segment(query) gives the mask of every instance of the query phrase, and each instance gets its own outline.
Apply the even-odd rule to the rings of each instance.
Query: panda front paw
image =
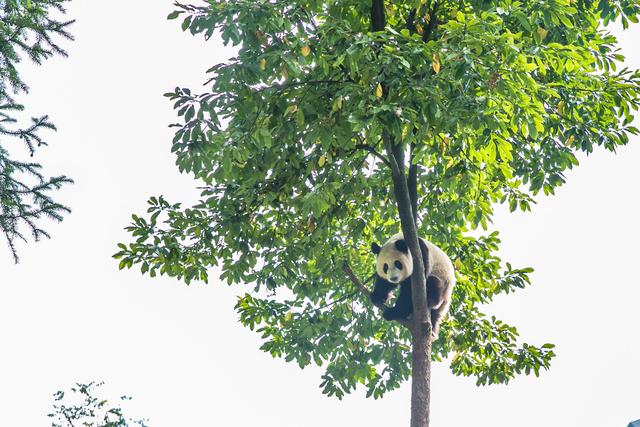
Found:
[[[387,302],[389,294],[387,291],[387,293],[375,292],[375,291],[370,294],[371,301],[375,304],[384,304]]]

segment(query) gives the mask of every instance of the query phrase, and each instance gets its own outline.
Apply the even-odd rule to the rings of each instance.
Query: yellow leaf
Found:
[[[541,27],[540,26],[537,30],[537,32],[541,40],[544,40],[548,33],[548,30],[545,29]]]
[[[326,159],[324,155],[322,155],[318,160],[318,166],[322,168],[325,163]]]
[[[303,57],[307,57],[310,53],[311,50],[309,46],[307,45],[306,45],[301,48],[301,53]]]
[[[565,146],[571,146],[575,139],[575,136],[573,135],[571,135],[567,140],[565,143]]]
[[[564,101],[560,101],[557,106],[557,109],[560,114],[563,114],[565,105]]]
[[[422,26],[420,24],[416,24],[415,26],[416,28],[416,32],[419,34],[423,34],[424,30]]]
[[[430,20],[431,18],[429,13],[426,13],[424,16],[425,23],[426,22],[430,22]]]
[[[264,71],[266,67],[266,60],[263,58],[259,60],[259,69],[262,71]]]
[[[456,19],[458,11],[459,10],[455,9],[450,12],[450,15],[452,19]]]
[[[441,67],[439,55],[436,53],[434,53],[432,58],[433,60],[432,67],[435,73],[439,73]]]
[[[378,83],[375,93],[378,98],[382,97],[383,93],[383,91],[382,87],[380,83]]]
[[[333,111],[337,111],[341,109],[343,105],[343,98],[340,96],[333,101],[332,110]]]

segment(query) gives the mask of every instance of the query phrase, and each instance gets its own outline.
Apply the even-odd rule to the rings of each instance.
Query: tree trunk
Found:
[[[412,333],[412,370],[411,427],[428,427],[430,422],[430,390],[431,368],[431,329],[428,324],[430,320],[429,310],[426,306],[422,316],[415,316],[411,325]],[[417,229],[418,209],[418,200],[417,185],[418,165],[414,163],[415,145],[411,144],[410,149],[411,154],[407,181],[408,193],[410,198],[413,220]],[[428,262],[427,254],[423,254],[422,260]],[[424,270],[414,271],[414,274],[422,274]],[[423,321],[422,325],[417,319],[421,317]],[[429,320],[424,319],[425,313]],[[426,264],[424,269],[429,269]]]
[[[414,266],[411,286],[413,310],[410,327],[412,334],[412,372],[411,427],[429,427],[431,340],[431,330],[430,313],[427,305],[426,282],[425,272],[429,266],[424,264],[428,259],[427,254],[423,257],[422,250],[419,243],[416,224],[417,218],[417,165],[410,165],[408,178],[405,174],[405,165],[404,152],[401,143],[395,143],[387,132],[383,131],[383,139],[392,171],[393,187],[404,238],[409,248],[413,261]],[[371,31],[381,31],[386,27],[384,0],[372,0],[371,7]],[[436,1],[434,8],[434,17],[430,21],[430,28],[435,21]],[[386,86],[382,83],[383,93],[386,97]]]
[[[429,270],[429,266],[423,264],[428,261],[428,256],[423,257],[422,250],[418,241],[417,229],[414,214],[408,181],[405,175],[404,158],[402,147],[394,143],[386,132],[382,133],[392,171],[393,187],[404,237],[412,256],[414,267],[412,279],[412,295],[413,311],[410,328],[412,333],[412,372],[411,427],[429,427],[429,419],[430,387],[431,328],[430,317],[427,302],[425,271]]]
[[[411,427],[428,427],[430,418],[430,391],[431,369],[431,344],[429,328],[417,328],[413,324],[412,339],[412,381],[411,404]]]

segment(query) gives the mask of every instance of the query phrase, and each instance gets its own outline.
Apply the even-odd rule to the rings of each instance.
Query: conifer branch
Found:
[[[36,5],[22,4],[15,2],[5,2],[0,11],[0,18],[3,24],[0,30],[0,136],[4,138],[0,141],[0,230],[4,236],[15,262],[18,262],[16,240],[27,241],[27,232],[36,241],[43,237],[49,237],[48,233],[37,224],[42,217],[61,222],[63,215],[70,212],[69,208],[53,200],[50,193],[73,181],[65,176],[45,177],[40,164],[18,160],[11,157],[6,147],[12,143],[21,142],[30,157],[34,157],[37,147],[48,145],[41,135],[42,130],[57,130],[47,115],[33,119],[29,126],[17,126],[17,120],[11,116],[11,112],[24,110],[24,106],[15,102],[12,95],[28,91],[28,87],[19,74],[16,66],[25,56],[38,65],[53,55],[67,56],[67,52],[58,44],[57,39],[74,39],[67,29],[74,21],[61,21],[51,18],[51,12],[65,14],[63,4],[66,0],[38,0]]]

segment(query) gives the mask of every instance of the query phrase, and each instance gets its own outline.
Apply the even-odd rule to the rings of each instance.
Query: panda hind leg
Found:
[[[431,314],[431,318],[432,330],[431,334],[434,339],[438,336],[439,329],[442,318],[446,312],[440,308],[436,309],[432,309],[430,313]]]
[[[442,280],[435,276],[429,276],[426,283],[427,289],[427,299],[428,307],[432,309],[437,309],[442,303],[444,299],[445,289],[445,284]]]
[[[449,304],[445,300],[445,290],[446,286],[444,281],[435,276],[430,276],[427,280],[427,294],[428,306],[431,310],[430,313],[432,328],[432,337],[435,339],[438,335],[440,323],[445,314],[447,313]]]

